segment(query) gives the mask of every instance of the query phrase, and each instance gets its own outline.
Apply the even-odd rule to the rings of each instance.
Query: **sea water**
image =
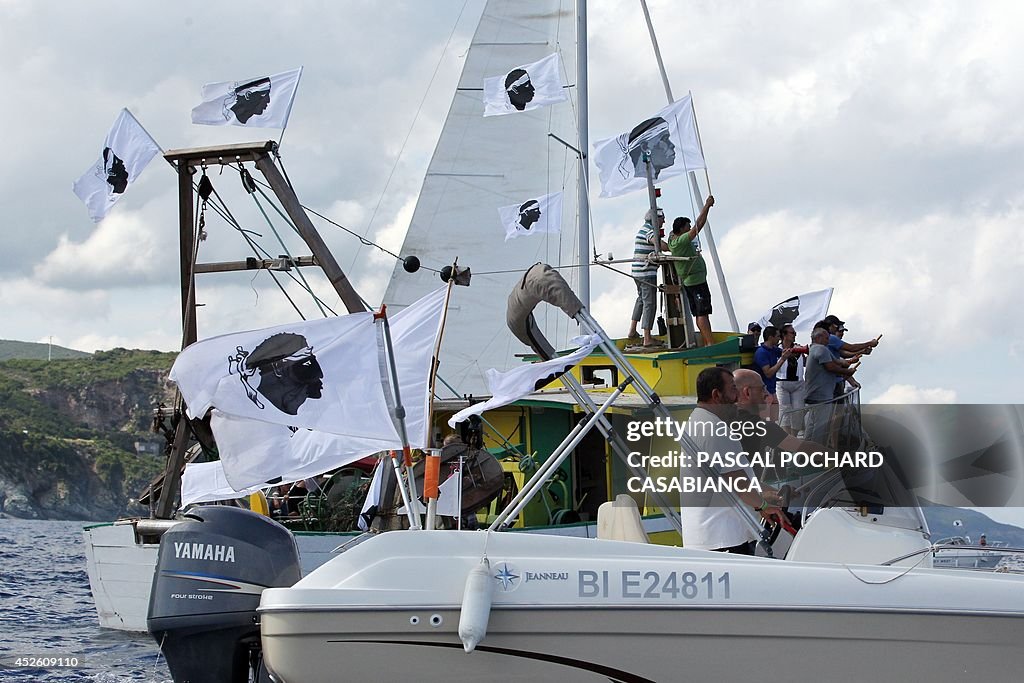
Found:
[[[100,628],[88,583],[82,527],[89,523],[62,521],[23,521],[0,519],[0,681],[77,681],[99,683],[170,683],[170,673],[150,634],[124,632]],[[33,666],[30,657],[41,658],[46,666]]]

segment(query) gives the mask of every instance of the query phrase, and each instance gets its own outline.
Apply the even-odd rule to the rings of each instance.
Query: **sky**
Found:
[[[793,294],[834,286],[831,311],[847,321],[850,342],[885,336],[859,373],[866,401],[1014,403],[1024,362],[1024,323],[1016,305],[1024,274],[1024,247],[1014,232],[1024,216],[1024,84],[1015,72],[1024,52],[1016,35],[1024,9],[1014,2],[679,2],[652,0],[649,5],[674,93],[693,93],[715,204],[710,221],[741,326]],[[88,351],[118,346],[172,350],[180,345],[174,172],[157,158],[103,222],[95,226],[70,186],[94,161],[119,108],[128,106],[164,149],[278,138],[281,131],[191,125],[188,114],[203,84],[305,67],[282,148],[283,160],[304,204],[398,252],[482,3],[478,0],[373,3],[369,2],[60,3],[0,0],[0,86],[7,95],[0,122],[8,137],[6,162],[0,165],[0,309],[0,338],[53,343]],[[665,106],[665,95],[638,2],[603,0],[590,3],[590,139],[608,137]],[[258,304],[270,317],[294,315],[286,301],[272,301],[266,281],[228,275],[204,293],[201,329],[219,333],[246,324]],[[628,254],[646,202],[643,193],[597,200],[595,187],[592,210],[595,246],[602,253]],[[328,225],[325,238],[365,299],[377,304],[394,261]],[[595,272],[592,310],[610,333],[624,335],[635,289],[627,279]],[[668,215],[694,215],[683,178],[663,183]],[[712,278],[715,329],[728,329],[720,294]],[[216,257],[229,237],[211,232],[207,256]]]
[[[847,322],[849,342],[885,336],[858,373],[867,402],[1017,403],[1024,362],[1024,318],[1017,313],[1024,276],[1024,245],[1016,234],[1024,216],[1024,83],[1019,74],[1024,5],[1010,1],[715,2],[649,1],[672,90],[693,95],[715,204],[710,220],[741,327],[794,294],[834,286],[831,311]],[[87,351],[117,347],[175,350],[180,344],[175,173],[157,158],[103,222],[94,225],[70,185],[96,161],[105,134],[122,106],[130,109],[164,149],[281,138],[284,165],[303,203],[398,253],[482,6],[481,0],[281,2],[174,2],[0,0],[0,90],[6,94],[0,118],[8,149],[0,169],[0,338],[52,343]],[[595,0],[589,4],[590,140],[614,135],[665,106],[666,98],[639,4],[632,0]],[[189,115],[203,84],[284,71],[305,67],[287,132],[191,125]],[[201,336],[294,320],[295,313],[263,274],[221,275],[201,293]],[[317,226],[363,297],[375,305],[383,295],[394,259],[321,222]],[[594,247],[603,254],[628,255],[646,203],[643,193],[601,200],[592,192]],[[635,291],[630,280],[600,271],[593,274],[592,312],[610,333],[624,336]],[[663,182],[663,207],[670,216],[695,214],[683,177]],[[231,230],[211,227],[203,252],[207,260],[228,259]],[[715,330],[729,328],[720,290],[711,276]],[[247,229],[273,237],[251,205],[238,214]],[[219,188],[238,183],[232,172],[210,171]]]

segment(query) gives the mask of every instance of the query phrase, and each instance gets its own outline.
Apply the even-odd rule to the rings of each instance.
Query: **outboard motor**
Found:
[[[260,636],[256,613],[263,588],[291,586],[301,578],[297,546],[291,533],[281,525],[264,516],[243,509],[224,506],[201,506],[191,510],[182,521],[163,534],[150,599],[147,626],[164,654],[173,679],[177,683],[243,683],[249,680],[249,671],[260,669]]]

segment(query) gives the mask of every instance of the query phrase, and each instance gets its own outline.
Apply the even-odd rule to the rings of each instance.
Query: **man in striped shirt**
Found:
[[[634,244],[634,252],[631,272],[637,288],[637,298],[632,312],[629,338],[633,340],[641,338],[637,331],[638,323],[643,332],[642,343],[645,347],[663,346],[664,342],[654,340],[651,334],[657,307],[657,284],[658,266],[648,259],[651,255],[661,251],[668,251],[668,246],[661,238],[661,230],[665,222],[664,212],[660,208],[648,210],[645,216],[645,223],[636,236]]]

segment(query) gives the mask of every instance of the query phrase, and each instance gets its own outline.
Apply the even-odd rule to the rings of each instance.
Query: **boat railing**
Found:
[[[970,545],[964,545],[956,543],[936,543],[929,546],[891,559],[880,564],[884,566],[894,565],[902,561],[930,553],[934,557],[945,551],[961,551],[965,550],[984,551],[1002,556],[1011,555],[1018,561],[1004,563],[1004,559],[994,566],[986,567],[975,567],[957,566],[956,569],[972,571],[1001,572],[1024,573],[1024,548],[1004,546],[993,552],[990,546]]]
[[[805,472],[783,473],[790,481],[793,501],[802,508],[802,523],[806,524],[814,511],[825,508],[843,507],[863,511],[895,507],[906,510],[907,514],[897,515],[887,522],[899,527],[928,532],[928,525],[917,499],[910,491],[898,468],[887,462],[881,469],[834,469]],[[854,387],[837,397],[822,403],[810,405],[798,412],[796,424],[804,427],[803,438],[826,452],[869,452],[877,449],[864,427],[859,388]]]

